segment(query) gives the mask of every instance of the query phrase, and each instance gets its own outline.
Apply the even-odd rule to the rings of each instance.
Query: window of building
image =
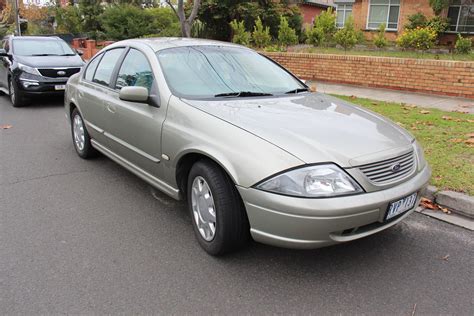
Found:
[[[336,21],[336,25],[338,28],[342,28],[347,20],[352,14],[352,4],[338,4],[336,10],[337,17]]]
[[[471,2],[459,0],[453,0],[449,6],[448,15],[449,22],[450,24],[449,31],[455,32],[466,33],[474,33],[474,2]]]
[[[398,24],[400,8],[400,0],[370,0],[369,5],[369,15],[367,25],[367,29],[377,29],[381,24],[385,24],[387,30],[398,30]]]

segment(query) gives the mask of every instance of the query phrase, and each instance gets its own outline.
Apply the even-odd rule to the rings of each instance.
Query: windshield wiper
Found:
[[[285,92],[285,94],[296,94],[302,92],[306,92],[310,90],[307,88],[299,88]]]
[[[30,56],[60,56],[57,54],[33,54]]]
[[[272,96],[272,94],[268,93],[260,92],[242,91],[240,92],[232,92],[216,94],[214,97],[243,97],[262,96]]]
[[[59,55],[60,56],[74,56],[77,54],[71,53],[68,53]]]

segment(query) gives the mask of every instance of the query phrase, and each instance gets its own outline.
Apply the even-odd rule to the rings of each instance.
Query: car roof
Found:
[[[133,39],[121,41],[113,44],[113,46],[118,46],[125,45],[133,43],[142,43],[147,45],[155,51],[159,51],[164,49],[176,47],[199,46],[220,46],[246,48],[246,47],[227,42],[218,41],[205,39],[187,38],[171,37],[162,37],[158,38],[153,38]]]
[[[9,38],[17,40],[30,40],[32,39],[41,41],[50,40],[61,40],[59,37],[55,36],[12,36]]]

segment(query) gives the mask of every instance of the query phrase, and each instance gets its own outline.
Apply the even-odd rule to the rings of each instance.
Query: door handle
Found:
[[[106,107],[109,112],[114,113],[116,112],[116,109],[114,105],[113,105],[109,102],[104,102],[106,103]]]

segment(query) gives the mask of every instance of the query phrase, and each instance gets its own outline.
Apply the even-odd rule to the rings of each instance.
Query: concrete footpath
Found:
[[[474,100],[468,99],[442,96],[431,94],[425,94],[394,90],[384,89],[338,84],[316,81],[307,81],[308,86],[316,86],[316,91],[331,94],[335,94],[365,98],[381,101],[411,104],[421,107],[438,109],[446,111],[454,111],[467,112],[474,115]]]

